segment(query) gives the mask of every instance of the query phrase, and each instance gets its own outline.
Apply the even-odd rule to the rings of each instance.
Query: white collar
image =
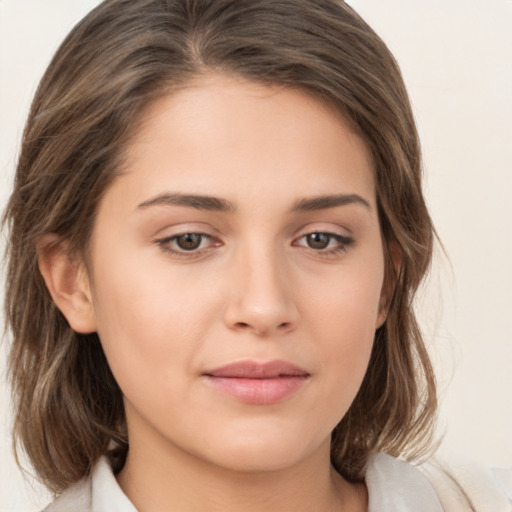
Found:
[[[118,483],[113,473],[109,462],[106,457],[102,457],[95,466],[91,475],[92,485],[92,511],[97,512],[137,512],[135,507],[124,493]]]
[[[443,509],[432,486],[426,477],[416,467],[384,454],[375,454],[369,461],[366,471],[366,482],[369,494],[369,505],[368,512],[443,512]],[[102,457],[95,467],[92,474],[92,511],[97,512],[137,512],[134,506],[123,492],[118,484],[106,458]]]
[[[385,454],[379,453],[370,458],[366,469],[365,480],[368,488],[369,500],[368,512],[443,512],[444,510],[434,489],[427,478],[419,469],[412,465]]]

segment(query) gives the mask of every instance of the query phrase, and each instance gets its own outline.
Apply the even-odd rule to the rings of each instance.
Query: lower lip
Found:
[[[299,390],[309,378],[307,375],[301,376],[282,376],[273,378],[255,379],[206,376],[207,382],[216,389],[235,398],[243,403],[257,405],[268,405],[277,403],[291,396]]]

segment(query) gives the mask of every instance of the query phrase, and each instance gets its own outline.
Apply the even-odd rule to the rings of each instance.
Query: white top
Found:
[[[365,479],[369,495],[369,505],[368,512],[459,512],[472,510],[461,496],[459,491],[454,490],[445,474],[440,478],[432,467],[423,471],[412,465],[384,454],[377,454],[372,457],[367,466]],[[120,488],[106,458],[102,458],[94,468],[90,477],[74,485],[55,501],[42,512],[132,512],[138,512],[134,506]],[[474,505],[477,512],[512,512],[512,470],[507,469],[490,472],[472,473],[471,476],[478,482],[473,482],[470,490],[465,484],[470,480],[466,475],[461,483]],[[460,475],[456,474],[456,479],[461,480]]]

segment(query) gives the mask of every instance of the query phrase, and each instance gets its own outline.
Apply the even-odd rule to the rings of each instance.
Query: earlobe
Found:
[[[383,325],[387,318],[388,311],[387,307],[385,307],[380,309],[376,320],[375,329],[376,330],[380,328]]]
[[[83,263],[71,257],[66,243],[59,240],[58,235],[48,234],[42,237],[38,244],[38,265],[48,290],[56,305],[65,317],[74,331],[85,334],[95,332],[97,328],[88,276]]]

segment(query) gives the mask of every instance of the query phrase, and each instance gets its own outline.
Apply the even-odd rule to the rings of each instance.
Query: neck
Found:
[[[229,512],[233,511],[258,512],[273,510],[298,512],[315,510],[345,512],[361,512],[366,510],[367,498],[365,484],[349,484],[331,466],[329,460],[329,443],[295,465],[283,469],[268,471],[238,471],[222,467],[201,459],[174,446],[167,446],[164,451],[160,447],[154,450],[144,442],[144,447],[132,439],[125,467],[118,476],[120,486],[139,512],[159,512],[170,509],[177,512],[196,512],[207,510],[214,512]]]

